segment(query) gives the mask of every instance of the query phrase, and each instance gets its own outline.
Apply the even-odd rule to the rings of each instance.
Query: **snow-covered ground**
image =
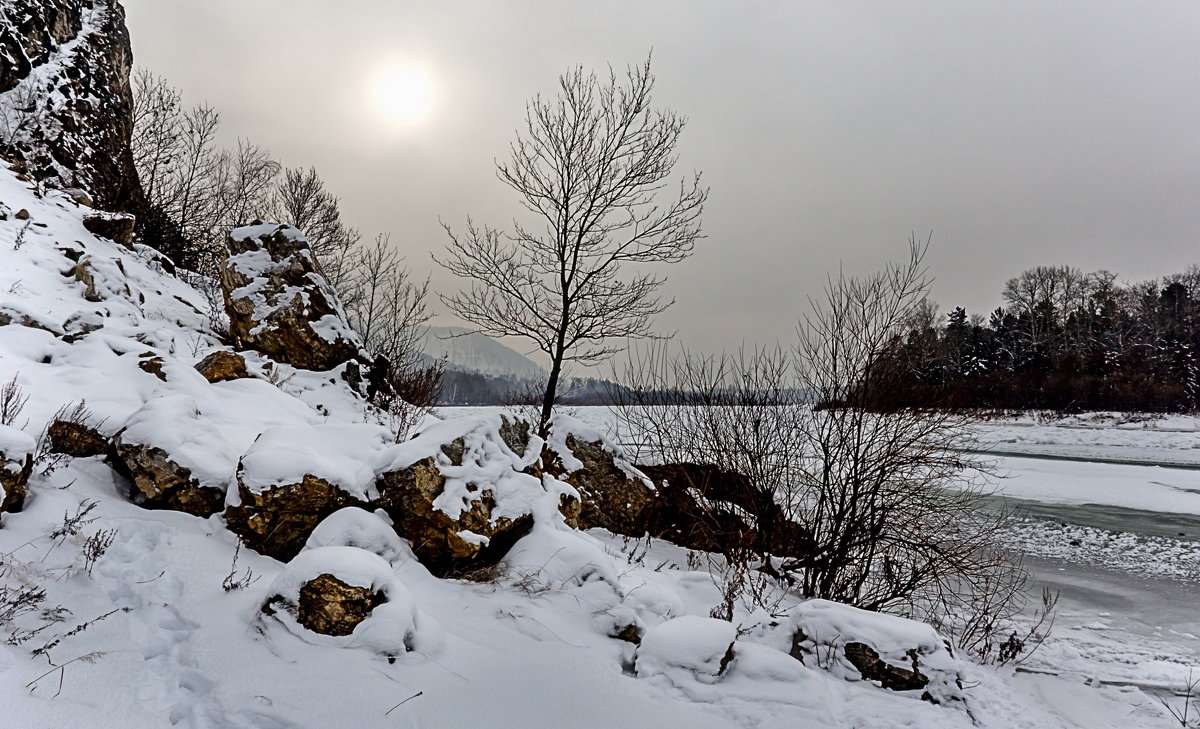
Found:
[[[187,727],[191,729],[610,727],[664,729],[719,727],[1031,727],[1171,727],[1171,720],[1146,689],[1103,684],[1102,679],[1179,684],[1195,654],[1167,622],[1177,597],[1161,587],[1162,602],[1146,614],[1164,618],[1159,633],[1117,614],[1119,590],[1105,588],[1107,617],[1081,591],[1068,597],[1066,627],[1038,653],[1038,674],[963,663],[965,701],[938,706],[799,662],[787,654],[779,624],[797,619],[796,598],[785,598],[780,619],[739,607],[732,625],[708,618],[721,598],[716,578],[678,548],[663,542],[639,543],[598,531],[581,533],[541,516],[490,577],[477,582],[435,578],[397,540],[389,540],[379,518],[364,512],[317,529],[301,556],[288,565],[238,546],[222,518],[142,509],[129,501],[127,484],[97,456],[38,465],[23,512],[0,516],[0,585],[46,590],[36,609],[9,621],[0,641],[0,726],[5,729]],[[371,414],[338,378],[273,366],[248,355],[250,378],[209,384],[191,366],[219,343],[209,332],[203,296],[157,268],[150,251],[128,251],[85,231],[76,205],[55,192],[41,197],[0,169],[0,313],[13,322],[0,327],[0,383],[14,379],[31,399],[13,425],[31,437],[5,436],[5,447],[26,447],[61,406],[85,400],[105,436],[130,423],[175,448],[207,485],[229,484],[243,456],[274,447],[270,468],[310,470],[326,462],[340,481],[371,481],[333,441],[316,435],[377,433]],[[325,639],[259,609],[274,594],[293,595],[300,580],[325,567],[342,571],[349,584],[379,586],[391,599],[349,636]],[[1125,573],[1070,574],[1090,585],[1116,584],[1131,597],[1140,593]],[[647,629],[642,649],[612,637],[614,629],[633,620]],[[856,630],[892,632],[883,619],[855,615]],[[901,633],[930,644],[928,630],[908,626]],[[141,366],[158,357],[165,381]],[[1162,585],[1185,585],[1187,581],[1164,575]],[[602,413],[579,413],[602,427]],[[346,543],[371,544],[378,557]],[[109,540],[102,556],[87,550]],[[261,472],[257,455],[247,473]]]

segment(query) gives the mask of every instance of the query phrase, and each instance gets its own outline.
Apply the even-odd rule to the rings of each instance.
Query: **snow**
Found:
[[[165,451],[172,461],[189,470],[200,485],[227,489],[242,451],[227,440],[220,428],[201,418],[199,407],[195,399],[187,395],[165,395],[151,400],[131,416],[121,434],[122,442],[156,447]]]
[[[1075,504],[1097,504],[1150,511],[1200,515],[1200,471],[1172,469],[1150,466],[1055,461],[1010,457],[998,464],[1001,477],[996,483],[997,491],[1005,496],[1048,503]]]
[[[393,566],[415,558],[407,542],[396,534],[386,513],[382,509],[372,513],[356,507],[345,507],[333,513],[320,522],[308,538],[304,549],[309,550],[330,546],[341,546],[356,547],[374,553]]]
[[[647,632],[636,652],[636,670],[639,678],[680,686],[696,681],[712,684],[716,682],[733,656],[732,649],[737,636],[737,628],[728,621],[696,616],[683,616],[668,621]]]

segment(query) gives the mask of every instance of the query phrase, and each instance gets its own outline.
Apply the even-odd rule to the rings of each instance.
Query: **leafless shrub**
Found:
[[[25,237],[31,224],[28,220],[18,231],[14,241],[13,250],[19,250],[25,241]]]
[[[78,534],[84,526],[96,521],[98,517],[90,517],[91,512],[99,505],[97,501],[85,499],[77,507],[75,513],[65,512],[63,522],[52,530],[48,536],[52,541],[61,544],[66,538]]]
[[[235,551],[233,557],[230,571],[222,581],[222,587],[225,592],[229,592],[246,588],[258,581],[261,577],[254,574],[253,571],[247,568],[239,573],[238,564],[240,554],[241,540],[235,545]]]
[[[27,403],[29,398],[18,383],[18,375],[15,375],[0,388],[0,424],[16,428],[16,422]]]
[[[1196,721],[1196,716],[1190,709],[1197,704],[1200,696],[1200,678],[1193,678],[1193,669],[1189,668],[1187,681],[1184,685],[1183,691],[1179,693],[1181,704],[1178,708],[1162,697],[1157,698],[1167,712],[1177,721],[1182,729],[1189,729],[1198,725]]]
[[[80,551],[83,561],[82,569],[90,576],[98,560],[105,555],[117,535],[117,529],[101,529],[86,539]]]
[[[24,133],[37,118],[38,112],[38,97],[34,85],[25,83],[0,96],[0,154],[8,155],[14,145],[21,141]]]
[[[640,443],[643,457],[670,463],[707,464],[745,477],[762,499],[747,501],[749,525],[770,538],[759,544],[758,562],[803,595],[926,619],[971,613],[982,603],[990,615],[1021,593],[1027,576],[1017,561],[995,546],[995,537],[1010,515],[990,509],[985,501],[990,492],[984,466],[953,447],[967,437],[967,422],[951,413],[926,409],[873,410],[875,391],[891,387],[894,374],[876,369],[880,356],[924,297],[928,284],[923,263],[926,244],[910,240],[910,259],[864,279],[840,275],[829,280],[824,301],[812,302],[812,312],[802,320],[793,350],[770,349],[730,356],[667,355],[659,348],[628,368],[626,378],[633,394],[619,414],[623,419],[621,440]],[[734,544],[727,548],[735,568],[741,559]]]

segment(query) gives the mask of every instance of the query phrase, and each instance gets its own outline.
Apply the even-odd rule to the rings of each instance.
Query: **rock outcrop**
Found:
[[[0,154],[15,161],[27,175],[60,188],[78,188],[103,209],[137,214],[145,208],[145,197],[135,171],[130,145],[132,130],[132,95],[129,80],[132,58],[124,10],[118,0],[6,0],[0,19]]]
[[[256,350],[276,361],[311,370],[327,371],[351,360],[369,363],[357,335],[347,323],[346,314],[335,292],[324,276],[303,233],[292,226],[269,223],[259,223],[232,231],[227,242],[228,254],[221,276],[224,301],[230,323],[229,332],[239,348]]]
[[[96,212],[84,216],[83,225],[90,232],[96,235],[113,241],[133,251],[133,240],[136,218],[132,215],[126,213]]]
[[[117,472],[126,478],[132,487],[130,495],[134,502],[148,508],[159,508],[180,511],[200,517],[207,517],[222,510],[225,498],[224,490],[209,486],[202,486],[189,469],[175,462],[163,448],[125,441],[119,434],[111,446],[109,462]]]
[[[533,524],[532,508],[538,494],[545,496],[546,490],[539,478],[524,472],[536,459],[537,452],[514,436],[523,431],[503,416],[440,422],[397,448],[397,453],[380,478],[378,504],[391,517],[398,532],[409,540],[420,561],[436,575],[459,574],[498,562],[515,542],[529,532]]]
[[[251,549],[287,562],[301,552],[313,531],[325,518],[346,507],[368,508],[376,500],[377,460],[391,440],[390,432],[381,427],[367,425],[309,426],[282,426],[263,432],[241,459],[236,478],[236,494],[231,494],[225,513],[227,524]]]
[[[260,490],[249,488],[243,478],[239,478],[238,503],[225,508],[225,517],[229,529],[241,537],[247,546],[263,554],[285,561],[297,555],[303,548],[311,533],[323,519],[341,509],[352,506],[364,507],[368,504],[326,480],[306,473],[295,481]]]
[[[222,510],[226,493],[239,453],[224,437],[219,426],[205,419],[194,399],[184,395],[167,395],[152,399],[128,419],[124,428],[115,435],[108,451],[108,463],[130,483],[129,496],[133,502],[145,507],[177,510],[204,518]]]
[[[619,534],[640,537],[650,532],[657,495],[650,480],[629,462],[618,447],[597,431],[570,417],[556,415],[551,423],[549,436],[546,444],[545,471],[569,484],[579,493],[578,522],[571,525],[584,529],[599,527]]]

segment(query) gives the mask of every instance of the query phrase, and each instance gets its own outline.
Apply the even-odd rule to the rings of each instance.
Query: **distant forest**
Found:
[[[494,375],[468,371],[447,369],[443,374],[438,405],[514,405],[535,404],[540,402],[545,381],[534,381],[509,375]],[[622,387],[610,381],[596,378],[572,378],[560,386],[557,401],[562,404],[573,405],[610,405],[621,401]]]
[[[1200,346],[1200,267],[1192,266],[1186,272],[1133,284],[1120,283],[1117,276],[1107,270],[1086,274],[1075,268],[1065,266],[1033,268],[1006,282],[1002,293],[1005,304],[985,317],[955,307],[943,320],[933,305],[926,305],[909,325],[906,335],[896,340],[875,371],[889,380],[878,406],[932,405],[953,408],[970,408],[1184,412],[1198,409],[1197,351]]]

